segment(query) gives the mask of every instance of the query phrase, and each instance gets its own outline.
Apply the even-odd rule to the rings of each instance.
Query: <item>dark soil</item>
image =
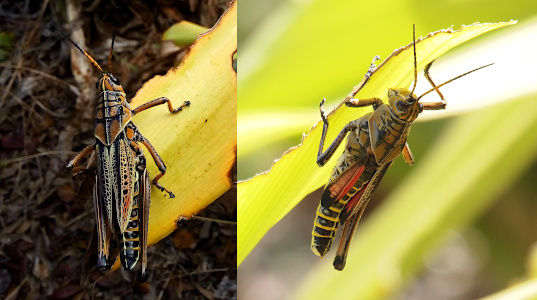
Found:
[[[164,47],[160,40],[163,32],[173,24],[185,19],[210,28],[229,5],[226,0],[197,0],[117,1],[113,5],[106,1],[71,1],[69,5],[61,1],[26,1],[0,0],[0,298],[11,299],[156,299],[236,299],[236,224],[217,221],[222,220],[236,222],[236,191],[231,190],[200,213],[201,218],[181,222],[175,232],[148,250],[149,281],[143,284],[134,282],[135,272],[118,270],[103,277],[94,267],[95,250],[89,248],[94,234],[93,204],[90,196],[80,190],[80,180],[73,179],[65,164],[85,146],[93,143],[93,120],[95,100],[95,84],[99,75],[97,70],[91,70],[89,79],[85,79],[83,69],[70,54],[73,46],[50,26],[54,23],[69,35],[77,28],[82,28],[84,41],[78,40],[106,71],[111,36],[117,26],[112,67],[114,75],[119,78],[130,99],[144,82],[157,74],[163,74],[179,61],[186,49]],[[73,22],[67,21],[73,10],[80,12]],[[89,85],[94,94],[87,93]]]

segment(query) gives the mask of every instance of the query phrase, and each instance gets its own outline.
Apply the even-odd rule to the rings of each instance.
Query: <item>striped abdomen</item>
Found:
[[[123,268],[129,270],[134,267],[139,259],[140,249],[140,230],[139,226],[140,222],[139,217],[139,203],[141,203],[140,198],[140,176],[137,176],[137,179],[134,188],[132,208],[129,221],[125,229],[119,237],[120,257]]]
[[[325,188],[317,211],[312,234],[312,251],[317,255],[322,257],[329,251],[339,224],[344,224],[349,216],[354,212],[356,207],[361,206],[360,199],[371,178],[378,167],[372,155],[362,155],[360,160],[355,156],[344,153],[335,168],[331,179]],[[349,166],[344,163],[353,161],[355,163]]]
[[[329,251],[339,224],[340,222],[340,214],[344,208],[349,202],[360,190],[365,184],[363,181],[358,180],[354,186],[340,199],[336,203],[329,207],[324,207],[321,203],[318,207],[312,233],[312,249],[315,254],[322,257]]]

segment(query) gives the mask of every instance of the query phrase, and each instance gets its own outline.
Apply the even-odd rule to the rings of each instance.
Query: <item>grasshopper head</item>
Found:
[[[106,91],[112,91],[125,93],[117,78],[111,73],[103,73],[102,77],[100,79],[97,83],[97,88],[99,92]]]
[[[403,88],[394,88],[388,90],[388,94],[389,102],[390,107],[395,116],[402,120],[409,122],[414,121],[417,117],[423,110],[423,108],[418,101],[418,97],[413,93],[407,89]]]

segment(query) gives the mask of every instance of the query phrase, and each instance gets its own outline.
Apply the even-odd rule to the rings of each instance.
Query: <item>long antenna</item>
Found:
[[[112,68],[111,64],[113,52],[114,40],[115,40],[116,32],[117,27],[115,25],[114,27],[114,31],[113,35],[112,40],[110,51],[109,57],[108,59],[109,73],[112,73]]]
[[[104,72],[99,64],[85,51],[73,41],[70,37],[57,27],[53,24],[51,25],[61,34],[73,44],[79,51],[83,53],[94,66],[102,73],[104,73]]]
[[[416,50],[415,31],[415,24],[413,24],[413,45],[414,63],[414,85],[411,94],[413,94],[416,87],[417,81],[417,61]]]
[[[418,101],[424,96],[429,93],[453,81],[469,74],[476,71],[489,66],[493,65],[495,63],[491,63],[491,64],[486,65],[472,70],[460,75],[445,82],[429,90],[420,96],[418,97]]]

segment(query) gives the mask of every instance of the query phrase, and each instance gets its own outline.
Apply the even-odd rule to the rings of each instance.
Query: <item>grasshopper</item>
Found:
[[[97,267],[103,273],[110,269],[109,257],[111,236],[116,237],[120,248],[120,260],[124,269],[132,270],[141,257],[141,265],[137,277],[142,281],[147,280],[147,243],[151,185],[142,148],[138,143],[143,144],[151,155],[160,172],[153,180],[153,184],[159,189],[168,193],[171,199],[175,197],[171,191],[163,187],[158,181],[166,173],[166,167],[162,159],[151,144],[139,131],[132,121],[133,116],[156,105],[167,104],[169,112],[176,114],[190,105],[189,100],[175,110],[168,98],[162,97],[148,102],[132,110],[125,93],[117,78],[111,73],[111,64],[115,34],[113,35],[108,62],[109,72],[104,72],[100,65],[68,36],[58,28],[54,27],[68,40],[101,72],[101,77],[96,85],[98,92],[94,129],[95,143],[86,147],[69,162],[66,167],[71,170],[85,157],[91,154],[90,161],[97,166],[93,194],[98,244]],[[75,175],[82,172],[74,171]]]
[[[412,124],[423,110],[440,110],[446,108],[447,103],[439,88],[457,79],[490,65],[483,66],[453,78],[437,86],[430,77],[429,70],[434,61],[427,64],[424,70],[425,77],[433,87],[419,97],[414,94],[417,80],[417,65],[414,26],[413,35],[414,65],[414,86],[411,92],[404,88],[393,88],[388,90],[388,104],[384,104],[380,98],[354,99],[355,95],[368,81],[376,67],[375,63],[380,57],[375,57],[360,86],[354,92],[347,96],[344,102],[347,107],[358,107],[373,106],[373,111],[356,120],[349,122],[340,132],[324,153],[323,147],[329,124],[323,108],[325,98],[320,102],[320,113],[324,124],[317,157],[317,164],[321,167],[325,165],[349,132],[344,152],[337,162],[321,197],[314,224],[311,247],[315,254],[322,257],[329,251],[339,225],[344,224],[342,235],[333,265],[336,270],[344,270],[347,253],[356,228],[372,194],[395,159],[402,153],[406,164],[411,165],[415,162],[412,153],[406,141]],[[442,100],[436,102],[419,102],[420,98],[435,90]]]

